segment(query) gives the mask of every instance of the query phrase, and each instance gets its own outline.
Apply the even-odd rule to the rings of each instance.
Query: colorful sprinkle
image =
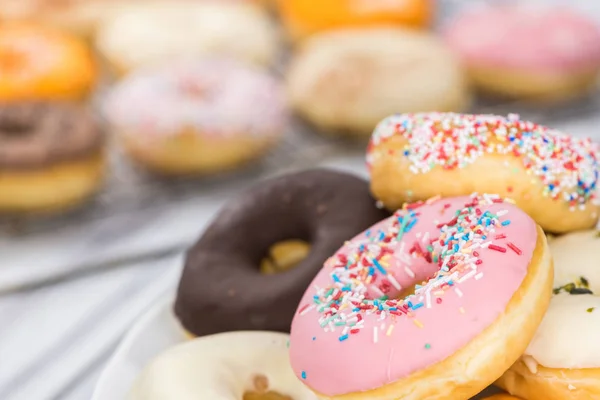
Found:
[[[302,371],[301,374],[302,379],[306,379],[307,375],[305,371]]]
[[[425,349],[430,349],[431,347],[432,346],[428,343],[426,344],[425,345]]]
[[[506,253],[506,248],[492,244],[491,243],[488,247],[489,249],[504,253]]]
[[[595,205],[599,204],[595,189],[599,178],[598,165],[598,145],[588,138],[575,138],[558,131],[527,121],[521,120],[518,115],[511,114],[507,117],[488,115],[475,115],[451,113],[418,113],[390,116],[379,123],[372,136],[366,162],[371,166],[378,155],[375,150],[378,144],[396,135],[401,135],[408,141],[400,157],[405,157],[411,162],[410,169],[413,173],[425,173],[437,167],[449,170],[465,167],[473,163],[484,154],[495,153],[519,157],[526,172],[543,183],[543,195],[568,203],[572,211],[577,207],[584,208],[589,201]],[[513,192],[514,188],[510,185],[506,191]]]
[[[522,255],[522,250],[520,250],[517,246],[510,242],[509,241],[506,245],[514,252],[518,255]]]
[[[365,327],[365,319],[369,316],[376,316],[377,326],[372,326],[372,341],[377,344],[381,335],[391,336],[396,321],[400,318],[410,318],[416,327],[423,329],[424,325],[417,317],[421,311],[443,303],[442,297],[452,290],[459,297],[464,297],[460,285],[470,279],[482,279],[480,252],[484,249],[506,252],[506,248],[494,244],[493,240],[505,226],[497,215],[481,207],[497,203],[501,200],[498,195],[486,195],[470,197],[465,206],[446,218],[447,223],[441,223],[437,236],[422,242],[423,235],[415,235],[418,239],[412,243],[402,240],[402,233],[415,228],[419,219],[418,206],[408,206],[398,211],[379,228],[367,231],[362,239],[345,243],[343,248],[326,262],[325,266],[329,273],[330,280],[324,287],[316,287],[312,304],[304,304],[299,309],[300,316],[312,311],[319,314],[318,322],[325,332],[338,332],[339,342],[350,340]],[[400,295],[402,289],[394,275],[404,272],[410,278],[416,278],[415,271],[408,266],[417,258],[423,259],[429,263],[438,263],[439,269],[427,280],[416,284],[413,293],[405,296]],[[464,313],[462,306],[459,312]]]

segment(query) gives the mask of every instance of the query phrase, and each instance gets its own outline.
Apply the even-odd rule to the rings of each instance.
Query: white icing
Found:
[[[162,400],[166,399],[189,400],[207,399],[216,400],[240,400],[245,392],[253,389],[253,380],[258,374],[266,377],[269,384],[268,389],[290,397],[295,400],[316,400],[315,396],[300,382],[291,369],[287,347],[288,335],[282,333],[262,332],[231,332],[199,338],[177,346],[166,351],[149,364],[138,378],[128,396],[128,400]]]
[[[220,59],[205,59],[201,60],[182,60],[153,68],[141,70],[130,75],[120,82],[108,96],[105,105],[105,113],[110,123],[118,129],[127,132],[141,132],[150,137],[176,134],[187,128],[192,128],[204,135],[217,136],[253,135],[258,136],[270,136],[282,134],[287,118],[285,97],[283,90],[275,79],[263,72],[234,62]]]
[[[112,62],[130,69],[167,60],[173,57],[199,55],[225,55],[260,65],[271,63],[277,50],[277,35],[267,15],[260,9],[250,4],[231,2],[182,2],[165,1],[151,4],[143,3],[137,6],[125,7],[99,28],[97,43],[98,47]]]
[[[582,277],[589,281],[590,288],[596,295],[572,295],[563,292],[553,297],[548,310],[525,354],[531,357],[541,365],[550,368],[567,368],[571,369],[600,367],[600,268],[598,268],[600,238],[596,238],[596,230],[572,233],[552,240],[549,245],[554,258],[555,274],[555,288],[578,280]]]

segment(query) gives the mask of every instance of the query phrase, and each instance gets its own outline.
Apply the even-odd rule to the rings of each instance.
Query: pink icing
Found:
[[[445,37],[450,46],[469,64],[473,65],[511,68],[530,71],[540,71],[552,73],[600,67],[600,28],[591,20],[568,9],[557,7],[546,7],[501,5],[484,7],[480,9],[469,11],[458,17],[446,30]]]
[[[476,198],[477,206],[463,207],[474,198],[462,197],[428,202],[412,211],[402,210],[346,243],[325,265],[303,297],[291,327],[290,352],[292,366],[297,376],[315,391],[331,396],[370,390],[395,381],[443,360],[471,341],[501,314],[525,277],[537,240],[536,223],[522,211],[510,203],[492,202],[488,196]],[[393,299],[398,296],[397,284],[404,288],[429,279],[414,295],[401,300],[393,300],[388,304],[397,304],[386,311],[356,311],[355,306],[366,303],[349,303],[348,298],[360,296],[355,282],[365,282],[364,277],[355,279],[351,291],[345,283],[346,273],[370,267],[345,267],[358,258],[360,266],[367,252],[367,260],[377,259],[381,248],[389,245],[390,254],[379,259],[379,265],[388,272],[384,276],[375,268],[374,279],[367,287],[367,299],[381,296],[380,286]],[[458,252],[442,253],[439,239],[448,239],[449,231],[463,225],[465,220],[454,225],[453,218],[462,209],[469,221],[477,221],[486,215],[491,221],[487,227],[485,218],[481,220],[479,234],[473,232],[471,238],[458,244]],[[333,314],[319,309],[329,292],[329,299],[338,297],[334,321],[346,321],[346,325],[332,323],[321,326],[321,320]],[[410,314],[394,315],[404,303]],[[417,243],[422,251],[409,255]],[[454,256],[460,262],[449,271]],[[426,261],[442,259],[442,268],[435,262]],[[405,224],[398,229],[399,216]],[[407,231],[398,240],[398,231]],[[314,295],[322,302],[315,306]],[[373,261],[365,263],[371,267],[376,266]],[[364,321],[351,326],[359,318]],[[434,249],[426,248],[433,241]],[[439,223],[448,223],[440,229]],[[414,218],[414,224],[407,230]]]
[[[284,91],[279,83],[266,73],[235,61],[217,58],[179,60],[134,72],[117,85],[107,98],[105,105],[106,116],[113,125],[126,131],[140,132],[148,137],[174,135],[187,128],[192,128],[205,135],[220,137],[228,137],[237,135],[270,136],[281,134],[285,128],[287,120],[287,109]]]

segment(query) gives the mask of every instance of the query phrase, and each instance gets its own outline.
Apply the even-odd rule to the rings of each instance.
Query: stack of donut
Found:
[[[391,115],[375,128],[367,154],[371,183],[340,173],[323,170],[307,171],[264,181],[227,205],[188,254],[174,309],[188,337],[199,337],[166,352],[150,364],[137,381],[130,399],[158,399],[164,393],[213,394],[214,398],[256,394],[256,382],[271,382],[260,390],[283,399],[456,399],[471,399],[494,382],[521,399],[589,399],[597,395],[599,353],[595,341],[596,290],[600,277],[592,266],[596,232],[567,233],[594,226],[598,219],[598,146],[587,139],[579,139],[511,115],[507,117],[445,113]],[[271,338],[269,331],[290,332],[289,357],[280,358],[276,369],[247,368],[229,360],[236,345],[253,337]],[[275,243],[297,238],[311,244],[302,261],[272,274],[260,274],[260,263]],[[201,385],[186,371],[191,364],[207,369],[209,364],[220,373]],[[214,351],[200,350],[229,343],[232,349],[216,356]],[[291,372],[315,394],[299,391],[296,380],[288,381]],[[549,247],[544,230],[568,234],[554,239]],[[239,364],[252,357],[249,349],[238,356]],[[581,257],[576,268],[569,262],[575,253]],[[501,393],[489,399],[507,400],[513,397]],[[275,352],[265,360],[274,360],[281,353]],[[552,249],[557,270],[554,276]]]
[[[86,101],[96,82],[97,72],[90,51],[84,42],[70,34],[57,29],[24,22],[0,24],[0,213],[54,211],[72,207],[82,202],[96,192],[102,180],[104,167],[104,141],[103,134],[95,118],[82,103]]]

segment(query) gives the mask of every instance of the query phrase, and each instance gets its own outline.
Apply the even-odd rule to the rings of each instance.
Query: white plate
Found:
[[[184,332],[172,311],[173,297],[169,296],[154,304],[133,326],[124,338],[107,364],[96,385],[93,395],[91,400],[117,400],[124,399],[137,377],[152,359],[165,350],[186,340]],[[475,397],[479,399],[484,393],[490,395],[499,391],[493,388],[488,388],[482,395]]]
[[[91,400],[117,400],[125,398],[134,381],[148,363],[161,352],[185,340],[185,335],[179,323],[172,312],[173,297],[169,296],[154,304],[134,325],[128,332],[107,364],[96,385],[93,395]]]

